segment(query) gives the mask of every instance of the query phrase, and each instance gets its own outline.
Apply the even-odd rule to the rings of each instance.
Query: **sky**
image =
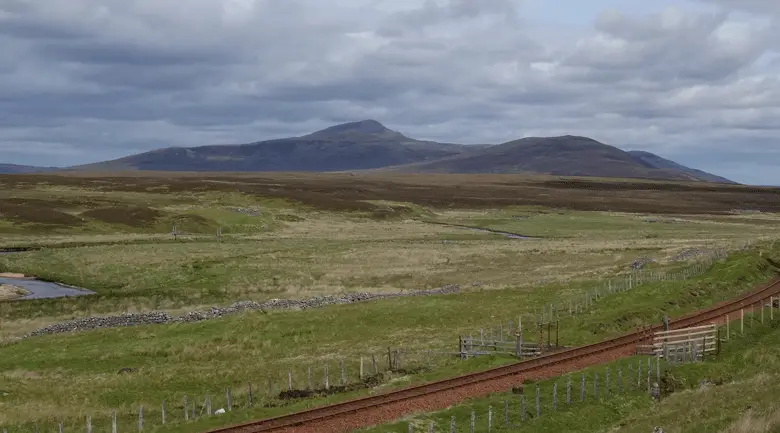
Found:
[[[626,150],[644,150],[744,183],[780,186],[780,1],[769,0],[365,0],[0,0],[0,163],[63,166],[100,161],[164,147],[243,143],[304,134],[338,123],[372,118],[413,138],[460,143],[500,143],[527,136],[583,135]]]

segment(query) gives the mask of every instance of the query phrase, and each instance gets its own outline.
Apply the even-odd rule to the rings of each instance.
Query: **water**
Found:
[[[0,277],[0,284],[13,285],[27,290],[30,294],[26,296],[15,299],[18,300],[25,300],[51,298],[55,298],[71,296],[82,296],[95,294],[95,292],[89,290],[64,286],[58,283],[46,282],[33,279],[21,279]]]

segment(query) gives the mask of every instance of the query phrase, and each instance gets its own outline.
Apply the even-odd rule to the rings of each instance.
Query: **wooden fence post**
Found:
[[[572,381],[571,376],[568,376],[567,379],[567,389],[566,393],[567,397],[566,396],[567,401],[567,405],[571,405],[571,387]]]
[[[764,318],[765,302],[763,299],[761,302],[761,324],[764,324]]]
[[[111,430],[112,433],[117,433],[117,415],[115,409],[112,413]]]
[[[434,421],[430,421],[429,426],[428,432],[430,433],[434,433],[435,424]]]
[[[730,335],[730,319],[728,313],[726,316],[726,336],[725,340],[728,341],[729,341]]]
[[[374,376],[378,374],[378,368],[375,355],[372,355],[372,362]]]
[[[288,371],[288,391],[292,391],[293,388],[292,383],[292,372],[290,371]]]
[[[185,395],[183,401],[184,417],[185,421],[189,421],[188,402],[188,397],[186,396]],[[114,432],[112,433],[117,433],[115,432]]]
[[[594,381],[593,379],[594,385],[594,400],[598,401],[598,373],[595,373],[594,371]]]
[[[492,405],[490,405],[488,409],[488,433],[490,433],[492,430]]]
[[[553,411],[556,411],[557,409],[557,381],[553,386],[553,396],[552,407]]]
[[[163,399],[161,406],[161,421],[163,425],[167,424],[166,423],[165,401]]]
[[[226,390],[226,398],[227,410],[230,411],[232,410],[232,405],[231,392],[230,387],[227,387]]]
[[[580,394],[580,400],[581,402],[584,401],[585,393],[585,380],[584,373],[581,374]]]
[[[139,432],[143,430],[143,406],[139,407],[138,426],[138,428]]]
[[[509,411],[508,400],[504,400],[504,425],[507,426],[509,425]]]
[[[59,429],[59,433],[63,433],[63,424],[61,421],[58,425]],[[3,433],[7,433],[7,432],[4,428]]]
[[[408,426],[408,433],[413,433],[413,427],[412,423],[409,423]]]
[[[475,426],[476,418],[475,413],[472,409],[470,423],[470,433],[474,433],[475,431]]]
[[[617,378],[617,393],[620,394],[622,393],[622,367],[618,365]]]
[[[745,336],[744,335],[744,309],[741,309],[740,312],[741,315],[740,320],[740,329],[741,335]]]
[[[252,387],[250,382],[248,385],[247,405],[250,409],[253,405],[252,396]]]
[[[92,423],[91,416],[87,416],[86,419],[86,429],[87,433],[92,433]],[[35,429],[37,432],[37,425],[36,423]]]
[[[455,416],[451,416],[450,425],[450,433],[456,433],[456,421]]]
[[[326,390],[329,390],[329,379],[328,368],[328,364],[326,363],[324,367],[324,385]],[[390,353],[388,350],[388,354]]]
[[[364,377],[364,360],[363,356],[360,356],[360,364],[359,375],[360,381],[363,381]]]
[[[346,380],[344,363],[344,359],[341,359],[340,362],[341,380],[341,384],[342,386],[346,385]]]

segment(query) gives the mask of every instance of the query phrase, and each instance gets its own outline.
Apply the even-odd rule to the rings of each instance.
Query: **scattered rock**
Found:
[[[653,433],[662,433],[664,432],[663,428],[657,426],[653,428]]]
[[[185,323],[213,319],[250,310],[260,311],[297,309],[302,310],[323,307],[328,305],[345,304],[398,297],[438,295],[456,293],[460,291],[460,287],[456,285],[448,285],[437,289],[411,291],[391,293],[370,293],[362,292],[337,295],[328,295],[301,300],[289,299],[273,299],[260,303],[253,301],[238,301],[227,307],[220,307],[214,306],[207,310],[201,311],[191,311],[181,316],[175,317],[166,312],[132,313],[126,313],[114,316],[90,317],[52,325],[36,330],[22,338],[40,335],[70,332],[104,328],[122,327],[151,324]]]
[[[631,268],[635,270],[641,269],[645,266],[650,263],[654,263],[657,261],[653,259],[648,257],[641,257],[637,259],[632,263]]]
[[[219,408],[221,409],[217,409],[214,413],[215,414],[222,414],[226,413],[226,412],[224,408]]]
[[[131,368],[125,367],[127,368],[121,368],[118,372],[118,374],[129,373],[135,372],[136,370],[135,368]]]

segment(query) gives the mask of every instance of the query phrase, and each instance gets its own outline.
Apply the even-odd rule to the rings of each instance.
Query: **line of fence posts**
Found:
[[[576,300],[572,298],[562,301],[556,306],[553,302],[540,307],[534,307],[531,311],[519,314],[516,329],[513,320],[507,320],[507,327],[500,323],[490,330],[480,329],[478,339],[471,335],[460,337],[458,350],[462,359],[466,359],[472,356],[514,352],[515,356],[526,357],[526,347],[531,351],[535,347],[522,335],[530,329],[538,331],[537,339],[539,351],[553,347],[560,347],[559,335],[560,319],[580,314],[593,306],[594,302],[601,299],[607,294],[621,293],[632,289],[643,283],[667,280],[685,280],[703,272],[717,260],[728,257],[728,251],[718,249],[703,261],[675,272],[657,272],[638,269],[620,279],[609,279],[601,285],[586,291]],[[556,332],[555,346],[552,344],[551,331],[553,322],[555,322]],[[522,328],[524,316],[529,318],[530,327]],[[544,344],[544,328],[547,328],[547,345]],[[751,244],[749,242],[740,248],[745,249]],[[520,337],[519,345],[517,341],[518,333]],[[514,344],[515,348],[510,348],[509,344]],[[533,352],[527,355],[535,356]]]
[[[679,357],[673,356],[674,351],[669,349],[670,345],[664,344],[663,350],[660,354],[617,363],[616,368],[616,380],[612,380],[612,366],[608,366],[592,371],[592,400],[601,401],[628,393],[644,393],[654,400],[660,400],[662,396],[660,386],[662,375],[667,369],[680,362],[699,362],[704,359],[700,350],[707,347],[706,339],[700,343],[687,345],[687,350],[679,353]],[[519,423],[527,423],[530,414],[532,419],[544,416],[545,406],[542,388],[537,384],[533,387],[534,411],[529,413],[526,407],[526,386],[520,391],[519,401],[513,402],[509,399],[503,400],[504,414],[504,428],[517,427]],[[488,406],[486,418],[479,417],[476,410],[472,410],[469,421],[469,432],[491,432],[493,428],[492,406]],[[558,383],[563,378],[558,378],[549,388],[548,408],[552,413],[561,409],[558,403]],[[769,320],[774,320],[774,309],[780,308],[780,297],[771,296],[760,302],[762,310],[769,306]],[[565,375],[566,391],[565,403],[567,407],[572,406],[572,394],[573,374]],[[579,398],[580,403],[586,402],[588,394],[587,389],[586,373],[580,373]],[[729,340],[730,318],[728,314],[718,320],[725,319],[722,327],[726,327],[726,337],[722,339],[720,335],[720,328],[716,326],[717,342]],[[456,432],[458,424],[455,415],[449,418],[449,432]],[[749,318],[749,322],[760,322],[766,313],[754,312]],[[428,431],[438,431],[434,420],[428,423]],[[603,383],[600,383],[599,371],[604,371]],[[409,432],[414,433],[413,423],[409,423]],[[623,375],[625,365],[628,379]],[[740,320],[744,321],[744,315],[740,313]],[[519,409],[518,414],[512,408]],[[719,350],[711,353],[718,354]]]
[[[500,402],[504,416],[495,420],[493,406],[496,402],[489,403],[480,417],[478,409],[472,409],[467,420],[469,432],[491,432],[495,430],[520,427],[519,425],[540,418],[546,414],[566,410],[575,404],[572,400],[573,374],[560,377],[544,388],[537,383],[515,388],[515,392],[519,394],[517,400],[505,399]],[[631,368],[635,361],[637,377],[641,379],[648,378],[646,387],[641,381],[624,381],[622,361],[615,366],[607,366],[591,371],[590,380],[586,380],[586,372],[580,372],[580,404],[589,401],[603,401],[630,393],[643,393],[654,399],[660,399],[660,389],[657,384],[661,382],[661,375],[665,368],[661,357],[647,357],[646,365],[642,358],[628,362],[628,371],[635,371]],[[449,416],[443,421],[441,430],[435,420],[428,420],[423,426],[425,431],[442,432],[446,431],[453,432],[460,431],[457,416]],[[566,391],[563,408],[559,399],[559,383],[565,379]],[[526,406],[526,399],[529,389],[534,400],[530,412]],[[408,421],[407,426],[408,431],[413,433],[422,432],[415,429],[418,423]],[[611,373],[613,367],[617,368],[617,379],[613,380]],[[655,383],[652,383],[653,372],[655,376]],[[592,383],[591,391],[585,392]]]

